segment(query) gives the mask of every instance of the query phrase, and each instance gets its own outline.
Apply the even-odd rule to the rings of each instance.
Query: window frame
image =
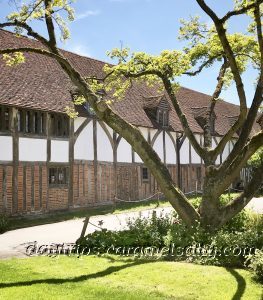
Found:
[[[61,114],[51,113],[50,116],[50,136],[54,138],[69,138],[69,118],[67,115]]]
[[[31,136],[45,136],[46,134],[46,116],[45,112],[41,111],[23,109],[19,109],[18,112],[18,119],[17,124],[18,130],[18,134],[24,136],[22,135]]]
[[[157,111],[157,123],[163,127],[165,128],[169,127],[169,114],[168,109],[162,109],[158,108]]]
[[[10,133],[11,131],[11,122],[12,110],[9,106],[1,105],[0,106],[0,132],[3,133]],[[6,120],[6,116],[7,114],[7,118]]]
[[[68,188],[69,184],[69,166],[67,165],[50,165],[48,169],[48,184],[50,188]],[[62,172],[64,177],[64,178],[63,182],[60,182],[59,178],[59,174],[61,174]],[[51,182],[51,172],[53,173],[54,170],[54,174],[55,178],[54,182]],[[59,171],[63,171],[60,173],[59,172]]]
[[[142,183],[149,183],[150,179],[149,169],[145,166],[142,166],[141,169],[141,177]],[[147,178],[145,178],[145,172],[144,172],[145,170],[147,174]]]

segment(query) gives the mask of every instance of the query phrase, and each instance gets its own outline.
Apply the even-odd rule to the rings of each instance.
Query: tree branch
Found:
[[[263,164],[260,165],[255,171],[251,180],[240,195],[234,199],[222,209],[222,216],[221,214],[222,225],[223,225],[243,209],[251,200],[256,192],[260,187],[262,185],[263,179]]]
[[[211,63],[218,57],[220,56],[218,56],[216,57],[210,58],[202,64],[200,66],[196,71],[190,72],[192,71],[185,72],[182,74],[190,76],[194,76],[200,73],[201,73],[201,72],[205,67]]]
[[[0,28],[11,27],[19,27],[24,29],[27,31],[27,35],[32,37],[39,41],[46,46],[49,46],[49,43],[47,39],[46,39],[42,36],[35,32],[28,24],[16,20],[12,22],[10,22],[0,23]]]
[[[254,13],[256,24],[257,31],[257,35],[260,52],[260,59],[261,73],[262,75],[263,63],[263,43],[262,28],[261,13],[260,9],[260,5],[256,5],[255,8]],[[263,0],[262,1],[263,3]]]
[[[128,78],[136,78],[148,75],[155,75],[159,77],[163,82],[165,89],[171,100],[177,114],[187,137],[197,153],[198,153],[201,158],[205,161],[207,160],[207,151],[202,147],[201,147],[189,126],[188,122],[185,115],[182,111],[175,94],[170,81],[166,76],[159,71],[153,69],[151,70],[142,71],[136,74],[130,73],[124,73],[122,74]]]
[[[262,146],[263,142],[263,131],[260,131],[260,132],[251,138],[250,142],[248,142],[244,148],[239,149],[239,151],[238,155],[236,155],[231,164],[228,165],[227,169],[223,169],[219,168],[219,170],[215,176],[217,178],[218,182],[216,189],[217,194],[221,195],[229,186],[229,182],[233,182],[233,181],[238,175],[240,171],[245,165],[248,159],[256,152],[258,148]]]
[[[237,92],[239,97],[240,105],[240,114],[241,116],[239,124],[237,125],[241,124],[245,117],[247,112],[246,93],[245,95],[244,87],[240,73],[238,69],[237,63],[233,52],[227,37],[226,35],[226,31],[223,25],[223,21],[221,21],[212,9],[208,6],[207,5],[204,0],[196,0],[199,5],[203,10],[206,14],[210,16],[214,23],[220,40],[226,56],[229,62],[230,67],[233,74],[236,85]]]
[[[52,3],[52,1],[50,0],[44,0],[45,8],[46,9],[45,16],[46,27],[47,27],[49,38],[49,46],[55,53],[59,53],[58,52],[56,41],[55,30],[52,18],[52,12],[50,7]],[[49,13],[46,12],[49,11]]]
[[[11,54],[17,52],[22,52],[35,53],[43,55],[59,60],[63,59],[60,56],[48,51],[44,49],[39,48],[21,47],[17,48],[12,48],[0,49],[0,54]]]
[[[257,5],[261,5],[259,4],[263,3],[263,0],[260,0],[256,1],[256,2],[249,5],[247,5],[247,6],[237,10],[230,11],[220,20],[224,23],[230,18],[233,16],[235,16],[246,13],[248,10],[252,9]]]
[[[233,161],[247,142],[257,115],[260,106],[262,102],[262,74],[257,85],[253,101],[246,118],[244,123],[242,120],[243,126],[238,139],[233,148],[231,152],[227,158],[219,168],[218,171],[222,176],[225,171],[229,169],[229,167]],[[214,150],[214,155],[218,155],[223,151],[226,144],[232,137],[233,135],[239,127],[236,123],[241,123],[240,119],[243,117],[239,114],[239,118],[228,132],[221,140],[218,145]]]
[[[229,66],[226,58],[224,56],[224,62],[221,67],[217,79],[217,84],[214,92],[211,98],[210,104],[207,110],[206,115],[206,123],[204,127],[204,147],[208,149],[212,147],[212,134],[211,130],[212,120],[212,116],[216,103],[217,100],[221,93],[224,83],[224,76],[226,71],[228,67]],[[213,161],[215,161],[216,157],[216,156],[211,155],[212,162]],[[209,153],[213,155],[213,153],[210,149]]]

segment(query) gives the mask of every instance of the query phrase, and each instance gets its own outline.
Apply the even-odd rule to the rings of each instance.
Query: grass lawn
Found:
[[[170,206],[170,202],[163,200],[158,201],[154,199],[155,200],[151,200],[139,203],[119,203],[114,207],[113,205],[109,206],[105,206],[96,208],[83,208],[80,210],[76,210],[68,212],[67,211],[63,212],[52,213],[48,215],[31,216],[27,216],[19,218],[18,217],[12,218],[10,222],[10,226],[9,230],[47,224],[64,221],[79,218],[83,218],[87,216],[88,213],[91,216],[95,215],[99,215],[116,214],[125,212],[134,211],[145,210],[155,208],[158,206],[161,207]]]
[[[61,256],[57,258],[41,257],[0,261],[0,299],[90,299],[138,299],[142,300],[153,299],[179,299],[192,300],[201,299],[236,300],[241,299],[262,300],[262,285],[253,282],[250,272],[238,269],[229,269],[211,266],[201,266],[188,263],[157,261],[130,260],[117,257],[100,257],[88,256],[81,258]]]
[[[169,202],[165,200],[159,200],[153,199],[147,201],[131,203],[126,203],[120,202],[115,206],[106,206],[95,208],[81,208],[80,210],[76,210],[67,212],[63,212],[51,213],[47,215],[30,216],[20,217],[21,218],[15,217],[10,220],[10,226],[9,230],[28,227],[59,222],[70,220],[78,218],[84,218],[88,215],[93,216],[99,215],[114,214],[122,213],[132,211],[144,210],[159,207],[171,206]],[[192,201],[195,201],[197,197],[193,196],[188,198]],[[237,194],[231,194],[232,197]]]
[[[90,216],[97,215],[116,214],[125,212],[152,209],[157,207],[164,207],[171,206],[168,201],[164,200],[157,201],[156,199],[152,199],[147,201],[131,203],[125,203],[121,202],[114,206],[106,206],[95,208],[85,208],[68,212],[67,211],[54,213],[48,214],[50,215],[27,216],[19,218],[12,218],[10,222],[10,226],[9,230],[47,224],[64,221],[79,218],[84,218],[89,214]],[[194,196],[188,198],[191,201],[195,201],[197,198]],[[238,194],[231,193],[232,198],[233,197]],[[228,195],[223,196],[228,198]]]

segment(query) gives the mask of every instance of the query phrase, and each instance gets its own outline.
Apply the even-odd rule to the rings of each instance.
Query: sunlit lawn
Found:
[[[47,224],[69,220],[86,217],[88,213],[89,216],[97,215],[101,215],[114,214],[125,213],[133,211],[138,211],[150,209],[153,209],[157,207],[164,207],[171,206],[169,202],[165,200],[159,200],[153,199],[147,201],[131,203],[125,203],[121,202],[114,205],[107,206],[95,208],[82,208],[81,210],[52,213],[48,215],[43,215],[31,217],[26,216],[22,218],[13,218],[10,223],[10,230],[27,227],[40,225]],[[188,196],[191,201],[196,201],[196,197],[193,195],[192,197]],[[232,197],[237,194],[231,194]]]
[[[184,299],[217,299],[236,300],[241,299],[258,300],[262,299],[262,286],[252,280],[252,275],[247,270],[232,269],[210,266],[202,266],[186,263],[161,261],[123,260],[119,257],[113,257],[109,258],[89,256],[81,258],[61,256],[57,258],[39,257],[20,259],[4,260],[0,261],[0,299],[101,299]]]

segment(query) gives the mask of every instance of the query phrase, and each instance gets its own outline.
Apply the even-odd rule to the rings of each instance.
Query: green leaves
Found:
[[[3,54],[3,60],[5,61],[6,65],[10,66],[14,66],[25,62],[25,58],[23,54],[24,53],[18,52],[16,52],[12,54]]]
[[[143,82],[150,86],[162,87],[162,78],[165,77],[170,79],[173,83],[174,88],[178,87],[175,81],[177,77],[181,76],[184,72],[190,68],[190,62],[188,56],[181,51],[175,50],[172,51],[168,50],[161,51],[160,55],[152,55],[141,52],[135,52],[131,53],[127,47],[123,49],[114,49],[110,52],[108,52],[109,57],[118,61],[118,65],[112,66],[107,65],[104,67],[104,71],[107,75],[104,81],[104,86],[105,90],[111,93],[115,99],[121,99],[133,82]]]
[[[60,40],[64,41],[70,37],[69,28],[68,30],[67,21],[74,21],[74,10],[71,5],[75,0],[54,0],[50,1],[49,6],[45,8],[45,4],[44,0],[36,0],[34,1],[26,1],[17,11],[10,14],[6,17],[10,21],[18,21],[23,23],[27,23],[34,20],[41,20],[45,19],[45,16],[52,16],[53,21],[56,23],[61,33]],[[21,34],[21,30],[17,29],[17,32]]]

